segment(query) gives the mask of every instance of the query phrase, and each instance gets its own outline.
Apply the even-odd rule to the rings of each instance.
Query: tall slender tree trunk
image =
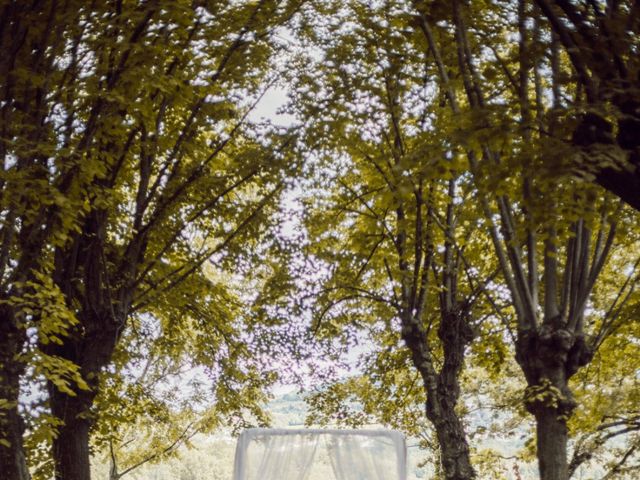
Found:
[[[23,446],[24,424],[18,409],[18,403],[20,387],[19,383],[20,377],[24,370],[24,366],[15,359],[21,350],[25,340],[24,333],[16,325],[12,310],[4,304],[0,309],[0,397],[4,405],[0,407],[0,470],[5,480],[26,480],[30,478],[27,468]]]
[[[435,391],[433,387],[435,382],[430,382],[427,392],[427,416],[434,425],[441,449],[441,460],[446,480],[468,480],[476,477],[471,461],[469,447],[463,425],[456,410],[460,395],[459,377],[464,363],[464,350],[473,338],[472,332],[468,325],[466,316],[457,311],[441,312],[441,320],[438,333],[443,349],[444,361],[435,383]]]
[[[534,414],[536,419],[537,449],[537,456],[541,480],[565,480],[569,479],[567,455],[568,428],[567,430],[566,420],[559,416],[555,408],[541,409]]]
[[[84,390],[72,385],[74,393],[73,397],[61,391],[50,381],[48,387],[52,414],[63,421],[58,430],[58,435],[53,444],[52,452],[55,468],[55,480],[90,480],[90,450],[89,445],[91,428],[96,420],[91,408],[99,389],[100,374],[103,368],[108,365],[116,345],[118,330],[109,315],[92,315],[80,315],[81,324],[85,327],[83,333],[76,332],[65,339],[64,345],[55,347],[49,353],[57,355],[78,365],[83,378],[89,386],[89,390]]]
[[[59,430],[58,436],[53,441],[53,456],[55,464],[55,480],[90,480],[90,462],[89,437],[92,421],[89,415],[89,410],[93,396],[86,393],[78,392],[76,397],[70,397],[53,387],[49,389],[52,413],[62,420],[64,424]]]
[[[424,330],[421,330],[419,318],[404,318],[403,338],[411,352],[414,365],[421,375],[425,391],[427,395],[426,410],[427,417],[434,427],[440,448],[442,471],[446,480],[471,480],[477,477],[470,458],[470,451],[464,427],[456,411],[456,407],[460,396],[459,377],[463,367],[464,351],[473,336],[465,317],[459,312],[442,312],[438,335],[442,343],[444,360],[441,370],[437,372],[434,367]]]
[[[592,357],[592,350],[586,343],[583,335],[572,333],[552,320],[544,323],[537,331],[521,332],[516,345],[516,359],[524,372],[528,385],[525,401],[526,408],[536,419],[537,454],[541,480],[569,480],[567,452],[568,436],[567,421],[571,416],[577,405],[569,387],[569,380],[579,368],[589,363]]]
[[[441,462],[445,480],[466,480],[475,478],[475,473],[471,463],[469,447],[463,425],[454,409],[458,400],[444,391],[433,394],[429,393],[426,407],[427,417],[434,426],[441,452]]]
[[[99,390],[99,380],[102,369],[109,363],[115,347],[118,331],[108,317],[106,323],[104,317],[100,319],[96,317],[93,321],[81,320],[86,329],[84,337],[66,339],[64,346],[56,353],[80,366],[81,374],[89,386],[89,391],[73,387],[75,395],[71,396],[58,390],[50,381],[49,386],[50,404],[53,415],[62,420],[63,424],[59,427],[58,436],[54,442],[52,451],[54,460],[56,480],[90,480],[90,432],[95,420],[91,407]]]

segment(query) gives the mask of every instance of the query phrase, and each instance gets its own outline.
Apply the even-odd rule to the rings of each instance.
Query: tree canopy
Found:
[[[536,459],[543,480],[566,480],[586,465],[599,464],[606,478],[631,478],[639,467],[638,376],[639,369],[640,189],[640,6],[634,1],[348,0],[145,1],[1,0],[0,9],[0,215],[0,469],[11,480],[43,478],[89,480],[91,455],[109,459],[111,480],[173,455],[197,433],[270,423],[265,405],[276,382],[312,383],[309,421],[359,426],[375,421],[418,437],[442,479],[469,479],[498,474],[479,439],[510,425],[527,423],[533,430],[516,460]],[[255,119],[255,113],[276,87],[287,92],[290,126]],[[494,418],[472,416],[474,411],[500,411]]]

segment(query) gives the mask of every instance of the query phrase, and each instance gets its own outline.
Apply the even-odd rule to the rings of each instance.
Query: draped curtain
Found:
[[[266,446],[263,451],[257,472],[259,473],[261,480],[276,480],[291,479],[306,480],[315,455],[319,440],[319,436],[309,435],[274,435],[267,438]]]
[[[354,435],[338,435],[330,438],[328,447],[330,453],[329,457],[337,480],[386,480],[389,469],[389,454],[394,452],[386,452],[376,444],[374,439],[366,437],[358,437]]]
[[[234,480],[308,480],[319,450],[323,449],[327,455],[335,480],[406,480],[406,449],[403,436],[397,432],[381,430],[299,430],[249,429],[242,434],[238,441],[234,469]]]

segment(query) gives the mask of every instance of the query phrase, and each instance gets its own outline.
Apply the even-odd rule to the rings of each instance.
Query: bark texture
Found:
[[[473,336],[464,315],[457,312],[443,313],[438,335],[442,343],[445,358],[440,372],[435,370],[426,342],[418,327],[417,319],[407,320],[403,329],[403,338],[411,351],[414,365],[420,373],[427,396],[426,414],[435,429],[441,451],[441,467],[446,480],[462,480],[475,479],[476,475],[471,462],[470,453],[465,431],[456,409],[460,394],[459,376],[463,367],[464,351]]]
[[[53,455],[55,463],[55,480],[81,479],[90,480],[90,467],[89,434],[92,422],[89,412],[90,402],[87,394],[72,397],[50,388],[50,402],[53,414],[64,421],[64,425],[59,429],[59,433],[53,443]]]
[[[473,334],[466,321],[465,316],[455,312],[449,312],[443,315],[438,331],[438,335],[442,343],[445,357],[443,366],[437,377],[437,387],[435,392],[428,392],[427,411],[428,418],[433,422],[442,450],[442,462],[445,478],[454,480],[470,479],[475,478],[475,473],[471,463],[469,447],[463,425],[455,409],[460,396],[460,389],[459,378],[464,362],[464,350],[473,338]]]
[[[568,433],[566,421],[559,417],[553,409],[541,409],[535,413],[537,437],[536,442],[540,478],[546,480],[565,480],[569,478],[567,460],[567,445]]]
[[[517,341],[516,358],[525,375],[528,385],[525,401],[526,409],[536,418],[537,454],[541,480],[568,480],[569,476],[567,449],[568,437],[567,420],[572,414],[577,405],[568,384],[569,380],[579,368],[590,362],[592,353],[583,336],[572,333],[561,325],[554,326],[552,322],[547,322],[536,331],[522,333]]]
[[[52,414],[62,420],[64,424],[59,427],[58,436],[54,441],[52,451],[55,467],[55,480],[90,480],[90,458],[89,441],[91,429],[96,420],[91,408],[99,387],[99,376],[102,369],[107,365],[115,347],[116,330],[108,327],[103,330],[68,338],[62,348],[49,352],[76,363],[81,367],[81,373],[91,390],[84,390],[74,387],[75,397],[60,391],[51,382],[48,386]],[[100,322],[94,319],[90,325],[97,326]],[[89,325],[86,319],[82,324]]]

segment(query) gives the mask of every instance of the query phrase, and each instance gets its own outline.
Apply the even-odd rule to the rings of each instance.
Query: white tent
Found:
[[[406,447],[403,435],[396,431],[382,430],[272,429],[248,429],[241,434],[237,444],[234,468],[234,480],[312,480],[316,478],[325,480],[406,480]]]

